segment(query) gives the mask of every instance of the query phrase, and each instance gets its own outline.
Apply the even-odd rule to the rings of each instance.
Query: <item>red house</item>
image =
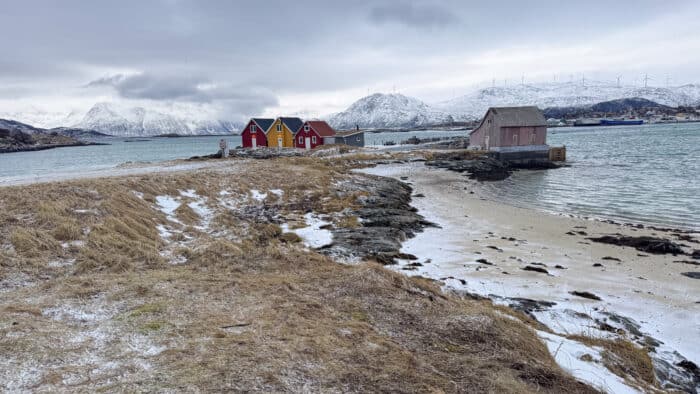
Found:
[[[324,137],[331,137],[335,136],[335,130],[324,121],[306,121],[295,135],[294,138],[294,144],[296,148],[312,149],[320,145],[324,145]]]
[[[275,119],[265,118],[251,118],[250,120],[241,133],[242,141],[242,146],[245,148],[255,148],[259,146],[267,146],[267,142],[266,133],[273,123]]]

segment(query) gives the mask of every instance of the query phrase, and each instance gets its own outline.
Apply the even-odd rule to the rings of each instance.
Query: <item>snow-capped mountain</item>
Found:
[[[85,114],[75,110],[67,113],[63,112],[55,112],[47,111],[32,107],[20,112],[4,112],[0,113],[0,118],[6,119],[10,119],[27,124],[31,125],[38,128],[49,129],[59,127],[71,126],[79,122]]]
[[[458,120],[468,120],[480,118],[490,106],[535,105],[541,108],[556,107],[572,107],[589,105],[601,102],[633,97],[644,98],[665,105],[673,107],[689,105],[693,106],[700,105],[700,85],[692,84],[669,88],[651,87],[644,88],[629,86],[620,86],[610,83],[586,81],[585,84],[580,82],[547,83],[518,85],[480,89],[464,96],[434,104],[435,108],[451,114]]]
[[[355,128],[357,124],[362,128],[386,128],[415,127],[448,123],[452,122],[452,117],[445,113],[434,109],[418,99],[398,94],[385,94],[378,93],[362,98],[354,103],[345,111],[331,115],[328,120],[331,125],[337,129],[348,129]]]
[[[193,135],[218,134],[231,133],[240,130],[241,125],[234,122],[210,120],[198,120],[181,118],[168,114],[140,107],[124,107],[109,103],[96,103],[87,113],[81,121],[77,123],[75,127],[92,130],[115,136],[126,137],[152,136],[166,134]]]

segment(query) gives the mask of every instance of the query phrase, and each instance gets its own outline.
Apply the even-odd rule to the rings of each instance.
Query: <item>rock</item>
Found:
[[[700,279],[700,272],[684,272],[680,274],[682,275],[693,279]]]
[[[599,263],[595,263],[594,262],[593,267],[603,267],[603,264]]]
[[[354,177],[348,182],[343,183],[341,193],[365,192],[366,196],[358,198],[359,208],[354,209],[349,213],[360,218],[362,226],[357,228],[332,228],[333,243],[321,249],[322,253],[341,258],[362,258],[373,259],[382,264],[389,265],[397,263],[396,259],[409,260],[417,260],[416,256],[400,252],[402,242],[429,226],[435,226],[417,213],[415,208],[410,205],[412,188],[401,181],[386,177],[366,176]]]
[[[495,246],[491,245],[490,245],[486,247],[489,248],[490,248],[499,252],[503,252],[503,250]]]
[[[641,236],[637,237],[633,236],[609,235],[604,235],[606,236],[587,238],[590,240],[595,242],[623,246],[633,247],[640,251],[655,254],[671,254],[675,255],[680,254],[685,254],[680,245],[666,239],[647,236]]]
[[[509,307],[522,312],[529,316],[534,318],[532,312],[538,312],[545,311],[556,305],[556,303],[548,301],[536,300],[525,298],[515,297],[513,298],[506,298],[509,302]]]
[[[483,258],[480,258],[475,261],[481,264],[490,265],[494,265],[494,264]]]
[[[700,376],[700,369],[696,364],[691,361],[687,360],[683,360],[675,364],[680,367],[681,367],[698,376]]]
[[[676,260],[672,262],[677,263],[693,265],[700,266],[700,262],[693,261],[687,260]]]
[[[620,262],[622,261],[618,258],[613,257],[609,256],[606,256],[601,258],[601,259],[604,260],[615,261]]]
[[[580,297],[599,301],[601,300],[601,298],[592,293],[585,291],[571,291],[570,294]]]
[[[422,193],[417,193],[419,194],[416,194],[412,197],[417,198],[422,198],[426,196]]]
[[[525,266],[527,267],[522,268],[522,270],[529,271],[537,272],[546,274],[550,274],[549,273],[546,269],[543,268],[530,265]]]
[[[555,267],[553,268],[560,269],[568,269],[560,265],[555,265]]]
[[[694,259],[700,259],[700,249],[697,249],[692,252],[691,257]]]

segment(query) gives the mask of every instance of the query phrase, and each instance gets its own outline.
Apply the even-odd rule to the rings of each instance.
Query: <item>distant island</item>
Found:
[[[62,135],[57,132],[46,133],[40,132],[29,134],[16,129],[4,129],[0,128],[0,153],[8,153],[28,151],[36,151],[62,147],[97,145],[104,145],[100,143],[81,141],[70,136]]]

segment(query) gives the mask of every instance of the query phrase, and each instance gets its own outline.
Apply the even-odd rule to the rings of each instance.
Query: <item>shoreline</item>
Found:
[[[446,289],[472,297],[486,297],[499,304],[522,310],[550,329],[564,341],[570,335],[583,335],[605,338],[613,334],[605,330],[611,326],[656,349],[653,358],[656,369],[672,376],[674,366],[686,358],[696,364],[700,362],[700,342],[691,339],[700,337],[700,292],[697,280],[681,275],[685,271],[698,271],[697,266],[675,262],[686,259],[679,257],[642,253],[635,249],[591,242],[589,237],[618,233],[631,236],[658,235],[655,230],[552,214],[529,208],[522,208],[483,198],[478,193],[478,183],[453,172],[425,167],[421,163],[395,165],[382,165],[362,171],[371,174],[401,179],[414,188],[413,206],[428,220],[437,224],[442,228],[429,228],[403,243],[401,252],[418,257],[416,261],[405,260],[393,268],[398,271],[443,281]],[[577,296],[572,292],[592,294],[602,300],[598,301]]]

